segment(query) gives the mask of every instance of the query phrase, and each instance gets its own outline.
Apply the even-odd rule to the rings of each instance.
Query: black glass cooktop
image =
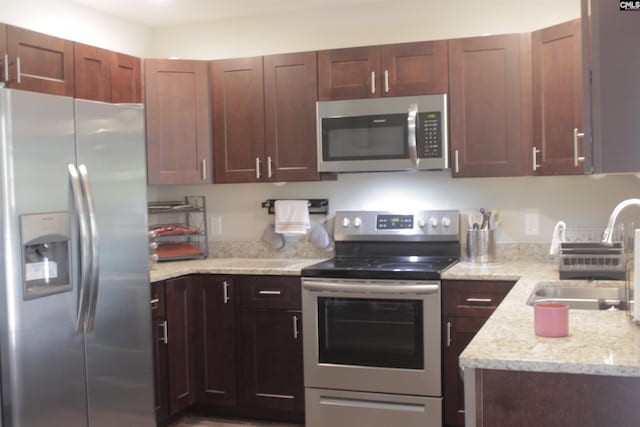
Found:
[[[381,279],[407,279],[414,280],[439,279],[441,272],[452,266],[458,261],[458,257],[432,256],[395,256],[391,257],[338,257],[316,264],[307,267],[302,270],[302,277],[352,278]]]

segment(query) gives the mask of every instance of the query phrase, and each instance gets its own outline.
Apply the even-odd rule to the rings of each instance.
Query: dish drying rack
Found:
[[[601,243],[604,227],[567,227],[560,245],[559,271],[560,279],[569,279],[626,280],[626,266],[627,254],[625,249],[624,227],[617,227],[614,233],[613,246]]]

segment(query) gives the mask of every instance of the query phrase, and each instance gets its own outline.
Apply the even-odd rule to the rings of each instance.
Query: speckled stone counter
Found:
[[[534,334],[533,307],[527,304],[527,300],[536,287],[556,285],[567,286],[582,286],[619,287],[625,284],[620,281],[559,281],[557,264],[515,262],[480,265],[460,263],[443,273],[443,279],[480,280],[518,280],[514,287],[460,356],[460,365],[465,368],[473,368],[622,376],[640,376],[640,327],[631,322],[623,311],[569,310],[569,336],[562,338],[551,338],[539,337]]]
[[[323,259],[275,259],[253,258],[215,258],[211,259],[155,263],[150,271],[150,282],[156,282],[190,274],[235,274],[258,275],[300,275],[302,268],[323,261]]]

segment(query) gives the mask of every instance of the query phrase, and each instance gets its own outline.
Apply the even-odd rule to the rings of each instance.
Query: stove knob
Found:
[[[355,228],[359,228],[362,224],[362,221],[360,217],[355,217],[353,221],[353,224]]]
[[[418,221],[418,223],[420,228],[424,228],[426,226],[426,222],[424,218],[420,218]]]
[[[431,217],[429,222],[432,228],[436,228],[439,224],[439,222],[438,218],[434,217]]]
[[[451,225],[451,220],[450,218],[445,216],[446,217],[443,217],[441,221],[444,228],[449,228]]]
[[[343,228],[348,228],[350,226],[350,222],[349,218],[345,217],[344,219],[343,217],[342,224]]]

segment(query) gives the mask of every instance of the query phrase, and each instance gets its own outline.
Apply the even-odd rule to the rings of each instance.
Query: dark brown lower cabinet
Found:
[[[169,416],[169,395],[168,370],[167,323],[165,305],[165,282],[152,284],[151,293],[152,331],[153,347],[154,369],[154,381],[155,415],[158,426],[163,426],[167,424]]]
[[[443,412],[444,424],[449,427],[463,427],[465,423],[464,398],[464,387],[459,368],[459,356],[492,313],[513,286],[514,282],[508,281],[444,280],[442,284],[443,340],[442,348],[443,370],[443,395],[444,405]]]
[[[245,309],[241,311],[240,372],[242,396],[242,404],[248,411],[257,415],[263,414],[267,416],[273,411],[288,411],[291,421],[302,421],[304,417],[304,403],[303,366],[301,326],[301,311]]]
[[[619,427],[631,427],[640,425],[640,407],[637,403],[640,392],[640,378],[556,373],[492,370],[476,370],[476,426],[481,427],[508,426],[531,427],[546,427],[569,426],[592,427],[614,426]]]
[[[193,292],[190,276],[166,281],[166,312],[168,329],[167,333],[168,341],[168,358],[169,402],[170,416],[175,415],[195,402],[196,392],[195,384],[196,380],[194,345],[194,325]]]
[[[232,278],[223,276],[201,275],[194,278],[195,309],[196,317],[196,338],[195,345],[197,377],[197,403],[233,408],[237,405],[236,362],[236,305],[235,291]]]

